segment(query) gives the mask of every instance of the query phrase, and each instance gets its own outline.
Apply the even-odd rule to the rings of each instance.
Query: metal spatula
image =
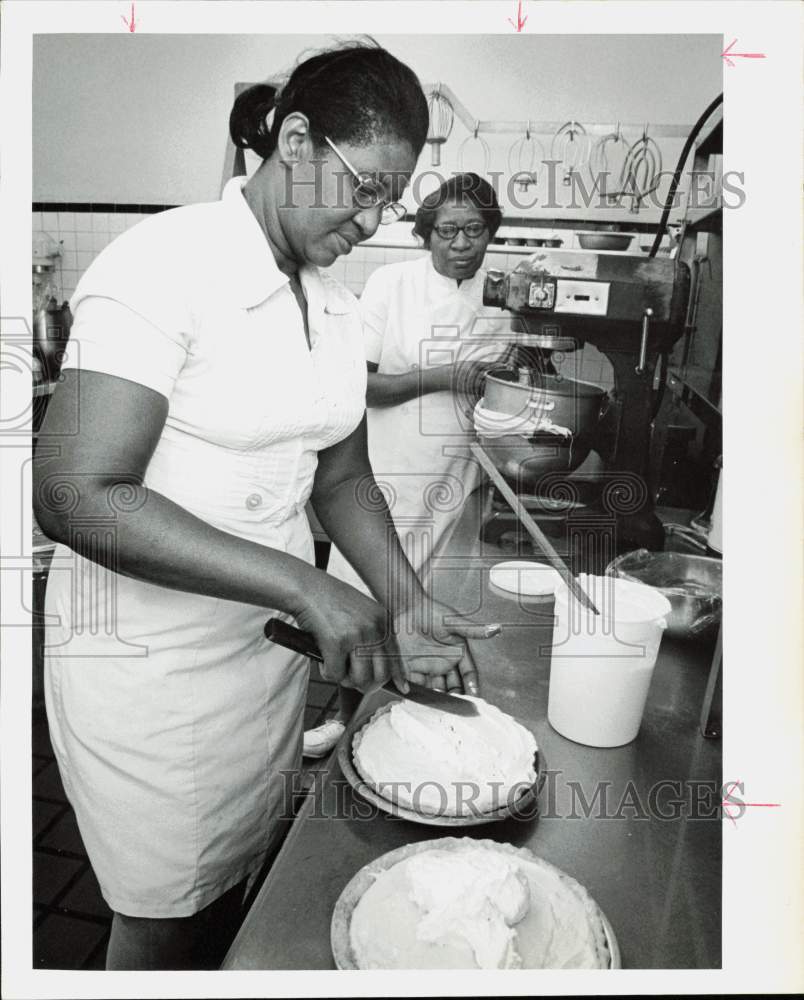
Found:
[[[464,717],[478,716],[478,709],[471,701],[442,692],[431,689],[419,684],[409,681],[409,691],[404,696],[390,681],[382,688],[400,698],[405,698],[422,705]],[[267,639],[277,644],[308,656],[319,662],[323,662],[323,658],[312,634],[273,617],[264,625],[264,633]]]

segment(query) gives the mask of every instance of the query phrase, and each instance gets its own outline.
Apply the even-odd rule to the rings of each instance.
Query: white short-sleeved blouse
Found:
[[[307,676],[306,660],[266,643],[261,630],[270,610],[164,588],[121,576],[58,546],[48,584],[46,610],[52,623],[46,654],[46,696],[51,735],[64,782],[104,896],[112,909],[132,916],[186,916],[201,909],[258,867],[277,832],[298,764]],[[145,484],[221,530],[312,562],[312,542],[304,508],[312,488],[318,451],[342,440],[358,425],[365,407],[366,372],[361,327],[355,297],[314,267],[301,269],[300,278],[308,304],[309,348],[297,302],[242,194],[242,177],[226,185],[221,201],[166,211],[125,232],[102,252],[83,277],[71,302],[75,318],[65,368],[99,372],[145,385],[168,399],[167,421],[145,475]]]

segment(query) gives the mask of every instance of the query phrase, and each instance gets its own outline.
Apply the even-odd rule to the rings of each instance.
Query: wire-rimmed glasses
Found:
[[[405,216],[405,208],[398,202],[389,201],[387,195],[385,187],[375,178],[371,174],[358,172],[329,138],[324,136],[326,142],[350,173],[353,179],[353,197],[356,204],[365,209],[370,209],[381,205],[380,223],[386,225],[399,221]]]

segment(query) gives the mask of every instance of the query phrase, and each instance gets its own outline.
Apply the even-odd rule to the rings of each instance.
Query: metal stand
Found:
[[[719,739],[722,735],[722,623],[718,631],[718,636],[707,683],[700,719],[700,729],[703,736],[710,739]]]

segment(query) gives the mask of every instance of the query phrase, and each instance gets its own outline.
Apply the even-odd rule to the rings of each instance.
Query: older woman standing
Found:
[[[493,188],[475,173],[456,174],[426,198],[417,212],[414,230],[429,253],[415,260],[380,267],[369,277],[360,300],[368,372],[367,403],[369,453],[375,476],[388,497],[389,508],[408,558],[418,572],[426,574],[433,554],[443,550],[459,518],[466,499],[481,481],[481,471],[465,447],[473,437],[469,416],[482,370],[503,354],[511,339],[509,314],[483,305],[482,294],[485,275],[482,265],[488,245],[503,218]],[[351,692],[341,689],[339,711],[335,718],[305,733],[304,751],[307,756],[323,756],[335,745],[357,701]],[[343,551],[333,546],[327,572],[371,594],[373,585]]]
[[[375,45],[353,45],[318,54],[298,65],[279,94],[260,86],[238,98],[229,123],[233,139],[264,159],[254,176],[229,181],[219,202],[167,210],[116,239],[86,272],[71,302],[75,318],[64,382],[54,395],[43,432],[61,445],[53,458],[40,448],[35,487],[37,518],[58,545],[47,593],[47,613],[59,624],[50,630],[46,676],[47,710],[54,750],[95,874],[114,915],[106,967],[117,969],[215,967],[237,923],[244,890],[280,834],[290,781],[299,763],[308,661],[263,640],[265,618],[278,612],[313,633],[324,656],[324,675],[365,690],[393,676],[403,691],[407,682],[400,652],[423,670],[455,678],[463,657],[459,638],[478,629],[441,624],[447,609],[431,603],[386,527],[389,512],[376,498],[368,514],[358,499],[375,491],[365,445],[365,363],[356,301],[319,270],[400,214],[395,202],[412,172],[427,131],[427,103],[412,71]],[[328,533],[370,582],[376,601],[315,568],[305,506],[309,497]]]

